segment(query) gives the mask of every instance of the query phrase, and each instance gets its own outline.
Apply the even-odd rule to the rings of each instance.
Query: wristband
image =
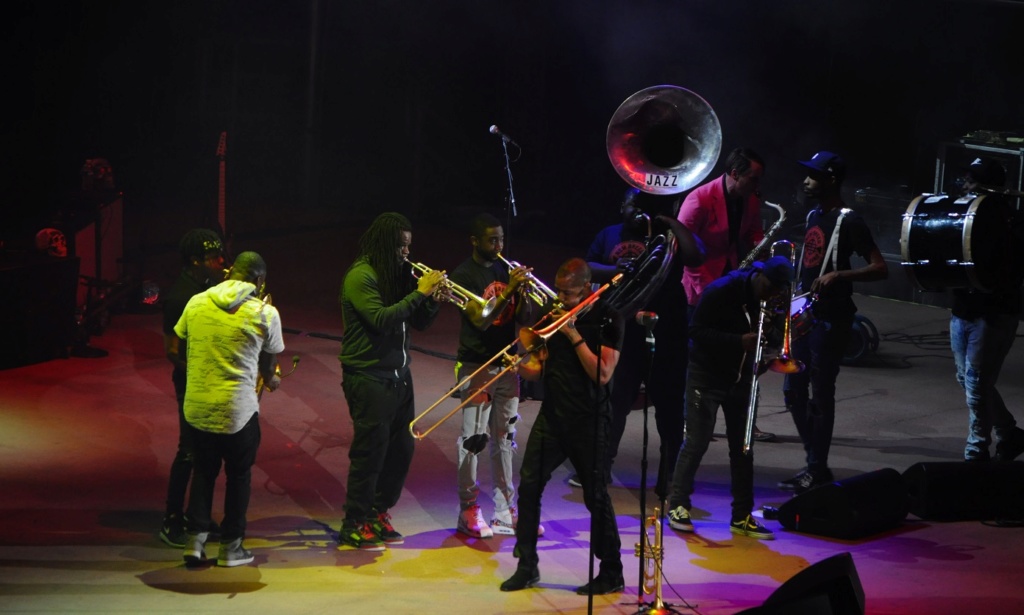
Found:
[[[585,342],[586,341],[582,338],[575,343],[574,343],[572,347],[575,349]]]

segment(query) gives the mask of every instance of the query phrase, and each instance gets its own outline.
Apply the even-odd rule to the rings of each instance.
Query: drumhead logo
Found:
[[[803,267],[807,269],[821,266],[824,254],[824,233],[820,227],[815,226],[808,229],[805,238],[805,242],[803,256]]]

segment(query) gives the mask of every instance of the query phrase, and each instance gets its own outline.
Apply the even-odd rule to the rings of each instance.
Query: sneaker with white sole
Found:
[[[216,565],[223,567],[231,567],[244,565],[252,562],[254,559],[253,553],[242,546],[242,537],[229,542],[222,542],[220,546],[220,550]]]
[[[461,511],[459,515],[457,526],[457,531],[472,537],[483,538],[489,538],[493,537],[493,531],[483,518],[481,510],[478,505],[473,505]]]
[[[668,517],[670,527],[678,531],[687,532],[694,532],[694,527],[692,523],[689,510],[681,505],[669,510]]]
[[[510,507],[507,511],[495,512],[495,516],[490,523],[493,534],[515,536],[516,528],[518,521],[518,513],[516,507]],[[544,526],[538,523],[538,537],[544,535]]]
[[[377,536],[387,545],[399,545],[404,544],[404,536],[393,528],[390,514],[386,512],[378,513],[376,518],[371,520],[370,524]]]
[[[200,565],[206,560],[206,556],[204,547],[208,537],[208,532],[202,532],[198,533],[187,533],[185,540],[185,545],[183,551],[183,558],[186,566],[196,566]]]

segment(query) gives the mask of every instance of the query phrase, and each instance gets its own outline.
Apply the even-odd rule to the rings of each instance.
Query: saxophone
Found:
[[[774,237],[779,233],[786,218],[786,213],[784,209],[781,205],[764,200],[764,204],[775,209],[779,212],[779,219],[765,232],[764,237],[746,256],[740,263],[736,269],[748,268],[766,248],[773,243]]]

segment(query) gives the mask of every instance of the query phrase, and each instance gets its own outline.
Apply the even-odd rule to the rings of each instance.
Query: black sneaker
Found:
[[[773,442],[776,440],[776,436],[774,433],[761,431],[755,425],[752,436],[755,441],[760,442]]]
[[[535,586],[540,580],[539,570],[536,568],[531,569],[517,568],[516,572],[508,579],[500,585],[500,590],[506,592],[523,590]]]
[[[806,467],[791,478],[780,481],[776,484],[778,488],[788,490],[795,490],[803,478],[808,472]]]
[[[181,515],[177,514],[169,514],[164,517],[161,529],[159,533],[159,538],[168,545],[175,548],[184,548],[187,537],[184,521]]]
[[[567,481],[569,486],[577,488],[582,488],[582,483],[578,475],[574,473]]]
[[[730,531],[735,534],[754,538],[762,540],[770,540],[774,539],[774,533],[770,530],[766,528],[749,514],[744,520],[730,522]]]
[[[1011,462],[1024,452],[1024,430],[1015,427],[1009,436],[999,441],[996,445],[993,461],[998,462]]]
[[[387,545],[399,545],[404,544],[404,536],[400,533],[396,531],[391,523],[391,516],[386,512],[377,514],[377,518],[370,522],[370,524],[375,534]]]
[[[624,576],[620,573],[616,575],[606,575],[600,574],[590,583],[576,588],[575,592],[580,595],[602,595],[621,592],[624,590]]]
[[[827,468],[819,471],[807,471],[799,480],[795,488],[795,494],[801,494],[820,486],[832,483],[834,479],[831,471]]]
[[[678,531],[687,532],[694,532],[694,528],[691,520],[690,513],[687,509],[680,505],[669,511],[668,516],[670,527]]]
[[[363,551],[384,551],[386,547],[384,541],[377,535],[370,522],[359,525],[349,525],[343,524],[339,534],[339,549],[355,549]]]

